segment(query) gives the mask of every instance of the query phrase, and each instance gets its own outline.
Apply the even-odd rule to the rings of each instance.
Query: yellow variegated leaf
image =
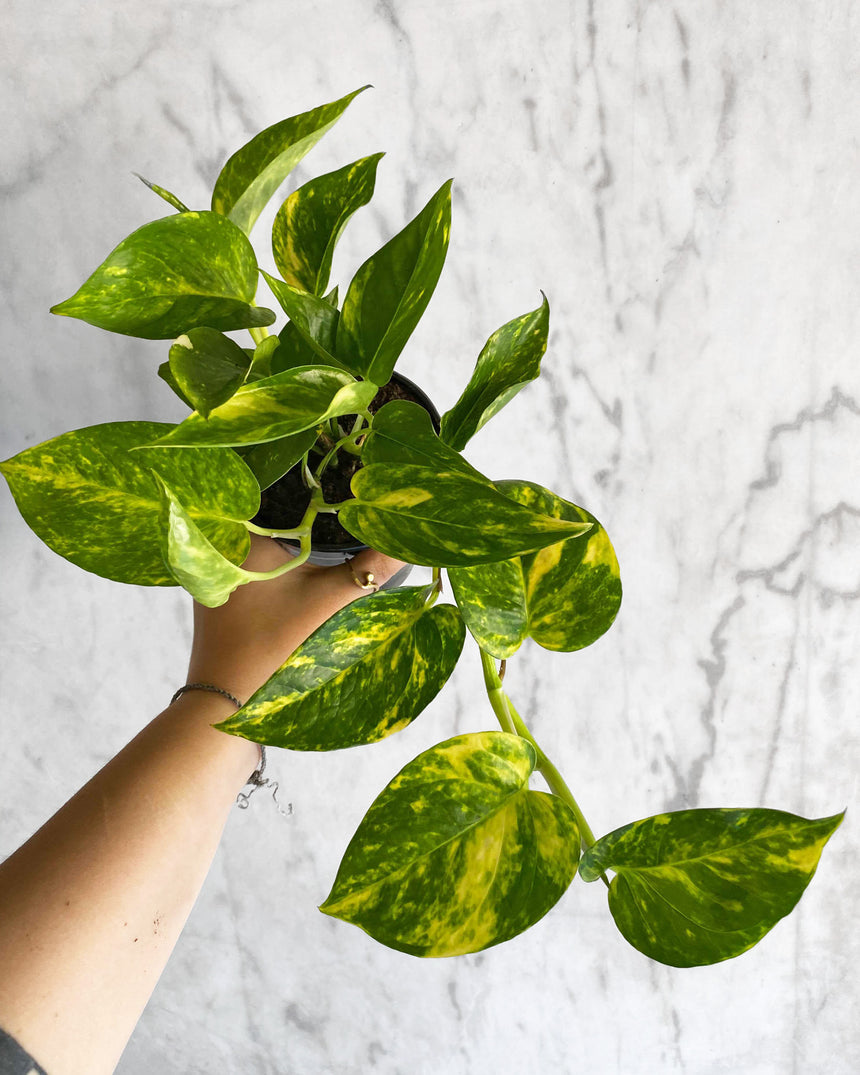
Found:
[[[337,100],[281,121],[263,130],[232,155],[221,170],[213,191],[212,210],[227,217],[248,235],[262,211],[277,189],[295,167],[341,116],[353,99],[369,87],[365,86]]]
[[[545,648],[557,651],[573,651],[591,644],[611,627],[620,606],[622,593],[618,563],[606,532],[594,516],[536,484],[522,481],[498,481],[494,485],[502,493],[523,506],[553,518],[591,523],[592,529],[580,540],[553,544],[536,552],[498,563],[448,569],[451,585],[469,630],[484,650],[501,660],[510,657],[529,636]]]
[[[386,946],[417,956],[440,957],[476,952],[510,939],[534,924],[560,899],[576,873],[581,839],[572,812],[559,797],[530,790],[527,782],[536,762],[534,750],[526,740],[499,731],[458,736],[421,753],[396,776],[370,807],[346,851],[331,892],[320,910],[357,925]]]
[[[227,448],[190,449],[167,453],[142,446],[173,427],[158,422],[117,422],[72,431],[24,451],[0,465],[26,522],[53,550],[84,569],[116,581],[146,585],[173,585],[176,581],[166,567],[161,553],[162,497],[152,474],[155,469],[177,492],[194,522],[222,556],[240,563],[248,553],[249,536],[241,521],[252,518],[260,508],[260,490],[250,470],[234,452]]]
[[[472,468],[440,471],[433,467],[414,464],[374,463],[359,470],[350,483],[355,498],[339,510],[340,523],[361,541],[385,553],[413,563],[448,567],[498,561],[570,538],[578,538],[591,529],[591,523],[553,518],[531,510],[501,494],[491,482]]]
[[[447,181],[413,220],[361,266],[349,284],[337,329],[336,354],[352,370],[378,385],[384,385],[389,381],[397,359],[424,312],[438,281],[447,254],[451,217],[451,182]]]
[[[607,870],[616,871],[609,890],[609,906],[617,926],[628,942],[646,955],[665,964],[682,967],[710,964],[735,957],[753,946],[796,905],[815,872],[824,845],[842,821],[842,815],[810,820],[785,812],[766,809],[695,809],[659,815],[627,825],[596,841],[583,856],[579,871],[585,881],[593,881]]]
[[[275,217],[272,234],[273,255],[279,271],[287,283],[306,292],[321,296],[327,289],[334,249],[347,223],[356,210],[370,201],[374,190],[377,165],[383,154],[379,153],[354,162],[336,171],[314,178],[289,195]]]
[[[446,682],[460,655],[466,631],[455,605],[426,605],[427,588],[411,587],[378,593],[358,600],[335,614],[304,642],[238,712],[216,727],[261,743],[299,750],[332,750],[376,741],[408,725],[429,703]]]
[[[248,239],[234,224],[213,212],[186,212],[151,222],[136,230],[114,249],[71,298],[50,308],[53,313],[78,318],[106,330],[147,339],[173,339],[194,327],[203,326],[225,331],[271,324],[276,318],[272,311],[253,305],[258,279],[256,256]]]
[[[313,428],[326,419],[365,410],[377,389],[367,382],[358,382],[346,371],[324,366],[308,366],[289,370],[242,386],[229,400],[212,410],[206,419],[194,413],[154,443],[165,448],[184,445],[240,445],[265,443]]]

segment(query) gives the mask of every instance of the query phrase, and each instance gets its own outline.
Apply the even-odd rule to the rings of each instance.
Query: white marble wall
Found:
[[[178,405],[154,374],[165,347],[121,338],[48,314],[125,234],[164,208],[130,173],[135,170],[200,206],[224,157],[259,127],[373,82],[299,173],[299,179],[384,148],[376,207],[354,221],[337,262],[342,279],[450,176],[455,176],[454,232],[443,281],[400,366],[447,408],[455,399],[488,332],[549,296],[552,330],[544,377],[508,408],[516,435],[499,419],[471,443],[469,459],[495,477],[530,477],[585,505],[606,524],[621,561],[626,596],[616,627],[586,653],[556,656],[529,646],[509,665],[509,690],[567,776],[597,833],[669,807],[766,805],[818,817],[855,804],[858,774],[856,649],[860,640],[860,370],[856,344],[860,255],[858,5],[850,0],[707,0],[689,5],[593,0],[343,0],[312,5],[270,0],[154,0],[146,5],[8,0],[3,6],[2,211],[3,458],[66,430],[113,419],[178,419]],[[678,971],[647,962],[614,931],[602,886],[576,882],[554,912],[517,940],[472,958],[424,962],[380,948],[359,931],[317,913],[348,837],[374,795],[407,759],[450,734],[494,726],[471,649],[444,694],[407,732],[374,747],[317,757],[274,752],[271,766],[295,812],[286,820],[259,794],[246,814],[236,810],[199,903],[118,1070],[122,1072],[438,1075],[529,1071],[772,1075],[858,1072],[857,817],[850,809],[798,910],[747,955],[712,968]],[[0,855],[9,853],[164,705],[183,678],[190,631],[189,601],[182,592],[126,587],[89,576],[49,552],[22,523],[5,487],[0,492],[3,578]]]

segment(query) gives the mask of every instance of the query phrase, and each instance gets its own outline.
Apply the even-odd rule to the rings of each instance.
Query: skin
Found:
[[[189,691],[163,711],[0,867],[0,1026],[17,1039],[51,1075],[99,1075],[113,1072],[182,930],[205,879],[236,797],[260,762],[260,746],[210,727],[236,711],[230,700],[211,692]],[[348,565],[320,568],[305,564],[282,577],[241,587],[217,610],[194,604],[194,632],[187,681],[218,685],[244,702],[323,621],[364,593],[354,582]],[[288,556],[274,541],[254,535],[245,568],[262,572],[278,566]],[[402,563],[369,549],[351,561],[357,575],[372,571],[380,584],[401,568]]]

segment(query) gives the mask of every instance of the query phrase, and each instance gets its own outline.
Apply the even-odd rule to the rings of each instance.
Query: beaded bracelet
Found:
[[[251,775],[246,782],[246,786],[253,785],[252,791],[247,793],[241,792],[237,795],[237,804],[240,809],[248,809],[250,795],[259,787],[268,786],[272,788],[274,800],[280,812],[286,816],[286,812],[281,807],[277,799],[278,783],[263,777],[267,760],[265,745],[259,744],[261,752],[261,762],[259,766]],[[191,690],[204,690],[220,694],[233,702],[237,709],[242,709],[242,703],[234,696],[225,690],[214,685],[201,683],[191,683],[181,687],[176,691],[171,700],[171,705],[185,692]]]

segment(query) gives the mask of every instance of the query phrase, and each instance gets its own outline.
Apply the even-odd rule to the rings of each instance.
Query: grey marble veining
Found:
[[[9,0],[4,17],[2,121],[2,458],[71,428],[120,419],[178,420],[182,410],[154,374],[163,349],[48,315],[131,229],[162,213],[133,170],[201,205],[226,155],[261,126],[373,82],[297,173],[298,180],[384,148],[376,201],[350,224],[334,266],[341,280],[454,175],[454,230],[443,280],[400,365],[445,409],[456,399],[488,334],[547,295],[553,312],[544,375],[505,412],[468,446],[469,461],[495,477],[529,477],[586,506],[607,526],[621,563],[626,598],[614,629],[589,651],[555,656],[529,644],[509,663],[509,688],[542,744],[564,771],[597,833],[668,808],[765,805],[817,817],[850,808],[799,908],[747,955],[710,968],[682,972],[647,962],[614,931],[602,887],[578,882],[535,928],[500,948],[457,960],[421,961],[380,948],[359,931],[318,914],[346,842],[375,794],[411,756],[453,733],[493,727],[474,650],[468,650],[445,692],[410,729],[369,749],[313,757],[274,752],[270,765],[293,812],[284,818],[260,792],[247,812],[235,811],[199,902],[118,1069],[122,1072],[437,1075],[524,1071],[776,1075],[858,1071],[856,887],[860,605],[860,365],[857,360],[860,166],[856,2],[706,2],[683,6],[587,0],[287,3],[188,0],[123,9],[60,0],[49,9]],[[145,723],[183,682],[190,631],[189,601],[182,593],[120,586],[85,574],[49,552],[22,523],[4,485],[0,513],[4,583],[0,854],[9,853]],[[255,233],[263,255],[272,208]]]

